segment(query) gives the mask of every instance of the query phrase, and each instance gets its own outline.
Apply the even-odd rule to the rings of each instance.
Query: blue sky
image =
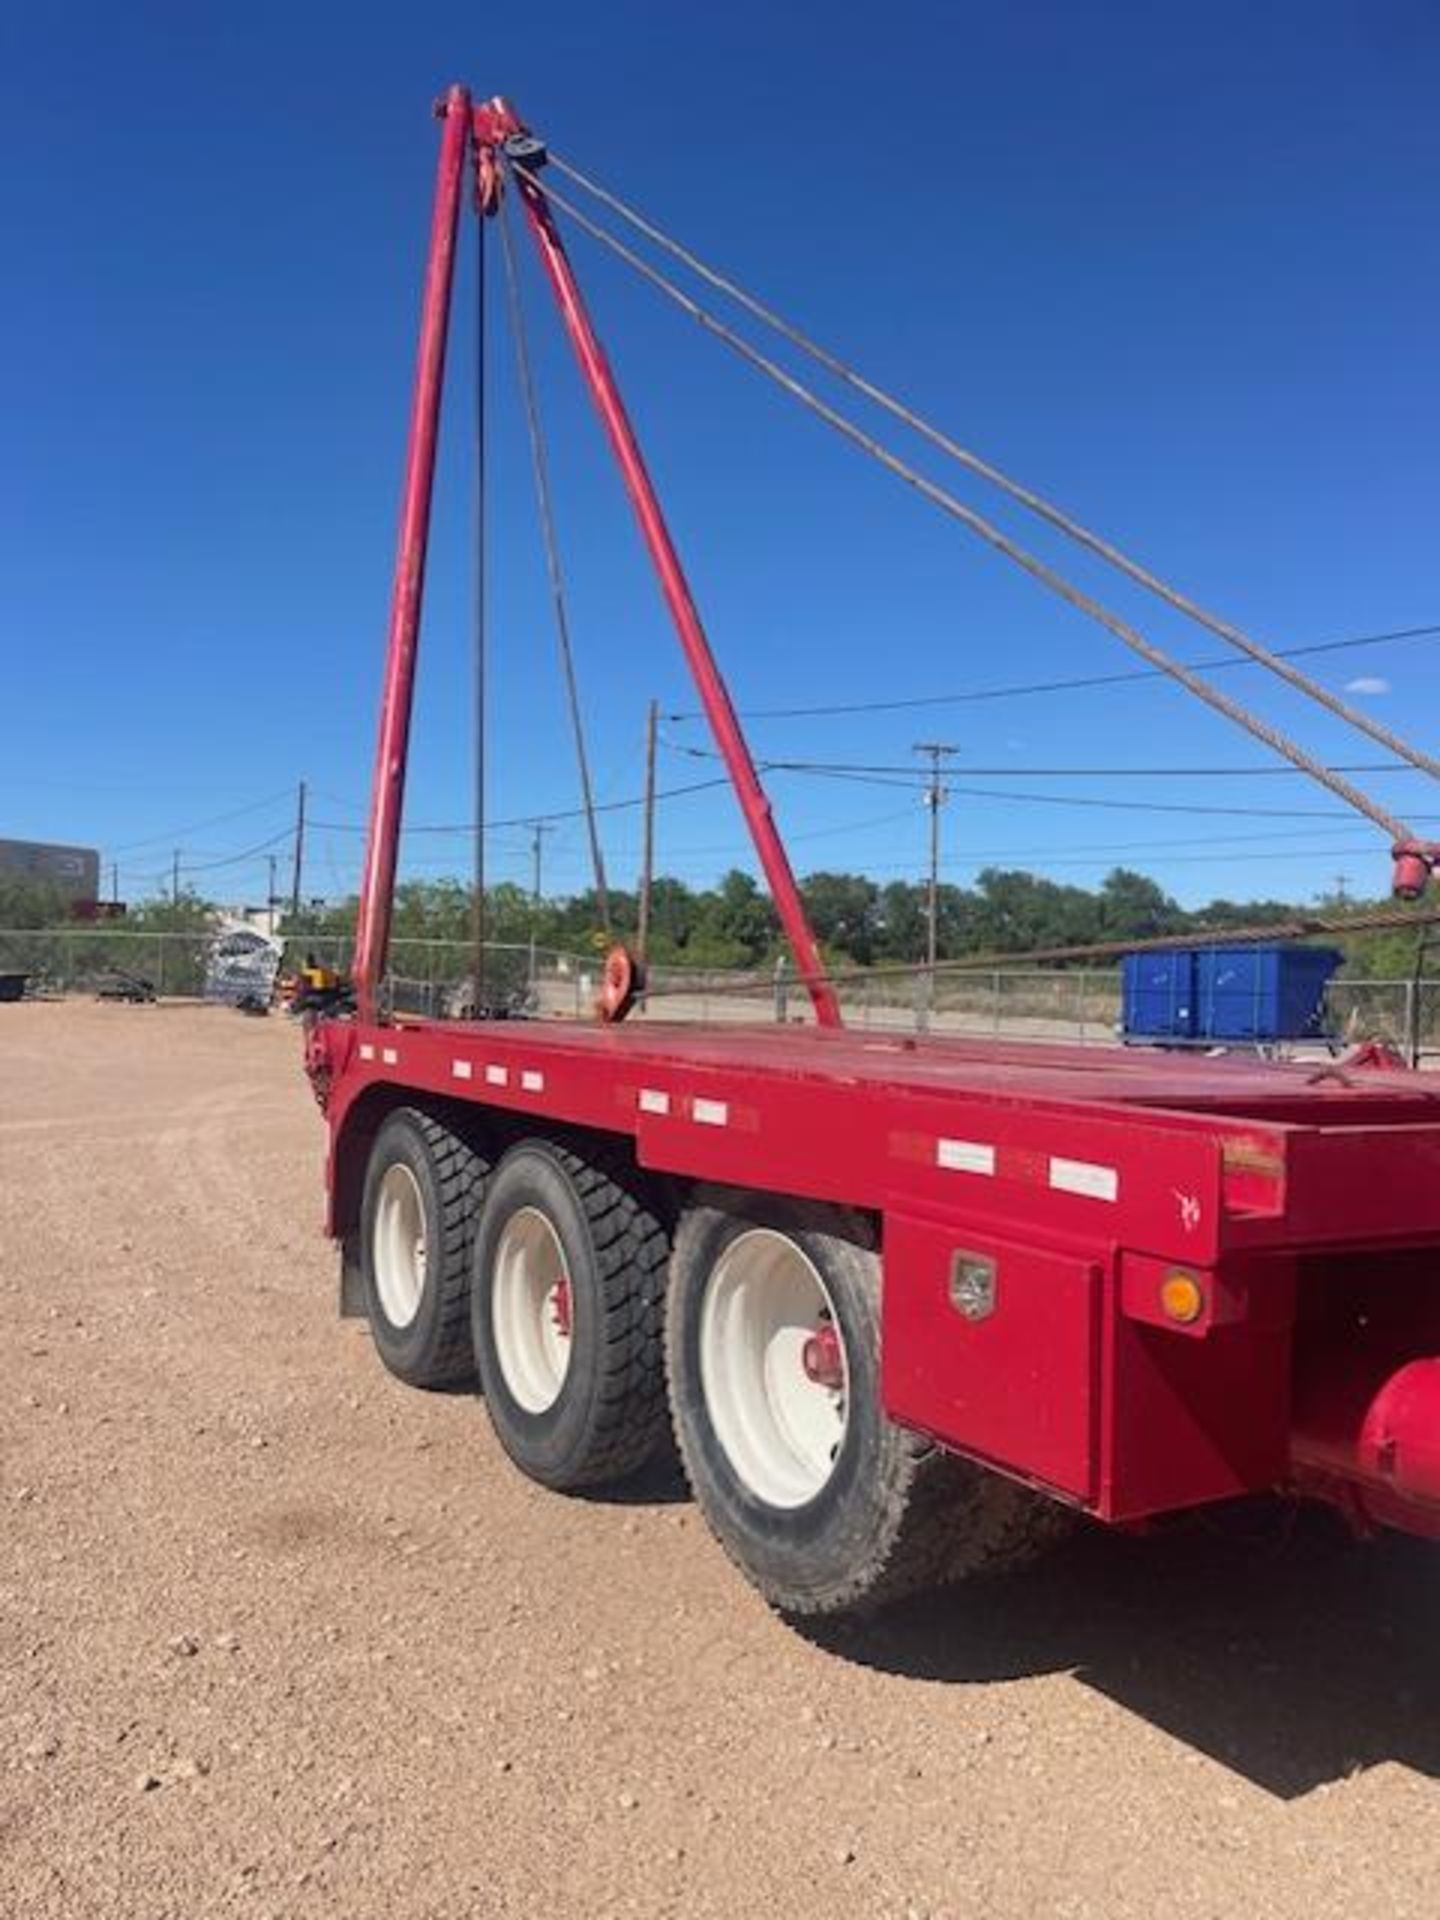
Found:
[[[258,899],[302,774],[315,792],[309,891],[334,895],[354,883],[368,780],[435,135],[428,103],[450,78],[509,94],[551,142],[886,385],[1274,646],[1440,623],[1434,526],[1440,467],[1433,328],[1440,305],[1440,15],[1417,0],[1242,6],[892,4],[860,5],[551,5],[538,11],[255,4],[226,10],[156,4],[8,10],[0,32],[0,216],[9,239],[0,386],[5,688],[0,710],[0,833],[97,843],[139,895],[179,848],[197,887]],[[779,397],[576,233],[571,246],[741,708],[896,699],[1123,670],[1130,656]],[[1302,779],[964,779],[971,767],[1259,765],[1263,752],[1175,688],[1152,682],[1041,697],[753,723],[760,755],[898,764],[919,738],[959,745],[945,828],[949,877],[1008,862],[1089,883],[1123,860],[1186,898],[1385,888],[1383,840]],[[636,794],[645,703],[695,704],[625,507],[537,276],[526,279],[600,797]],[[521,430],[498,307],[492,379],[493,817],[570,808],[576,792]],[[413,824],[463,822],[468,810],[467,394],[473,226],[467,219],[450,414],[442,458],[408,815]],[[798,867],[861,866],[883,879],[923,870],[926,816],[907,789],[779,774],[771,783]],[[1314,671],[1434,747],[1440,638],[1319,657]],[[747,858],[738,812],[725,792],[664,803],[660,864],[697,882]],[[1250,668],[1224,680],[1333,759],[1371,761],[1378,751]],[[1112,600],[1189,658],[1215,653],[1211,638],[1108,584]],[[708,744],[695,720],[667,724],[661,784],[684,785],[706,770],[676,746]],[[549,841],[547,886],[584,884],[584,836],[573,824]],[[1371,783],[1398,812],[1440,818],[1422,775],[1382,773]],[[464,870],[463,839],[411,834],[407,871]],[[640,820],[622,810],[605,823],[614,879],[634,879]],[[1097,573],[1005,509],[996,516],[1094,587]],[[492,872],[528,875],[524,832],[493,835]],[[1212,815],[1081,805],[1093,800],[1279,811]]]

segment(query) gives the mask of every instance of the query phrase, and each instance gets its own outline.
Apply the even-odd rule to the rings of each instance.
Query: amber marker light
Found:
[[[1203,1314],[1205,1303],[1204,1292],[1198,1280],[1191,1274],[1181,1271],[1172,1271],[1166,1275],[1160,1290],[1160,1299],[1163,1312],[1170,1320],[1182,1325],[1192,1324]]]

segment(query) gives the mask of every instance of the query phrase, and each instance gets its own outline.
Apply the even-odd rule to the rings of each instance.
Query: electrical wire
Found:
[[[741,709],[742,719],[763,720],[848,716],[994,701],[1105,688],[1139,681],[1162,680],[1167,677],[1155,668],[1143,667],[1114,672],[902,698]],[[1440,636],[1440,623],[1307,644],[1277,651],[1289,658],[1326,654]],[[1215,672],[1243,670],[1256,663],[1229,655],[1189,661],[1185,664],[1197,671]],[[698,708],[667,713],[667,721],[678,723],[705,717]]]
[[[967,762],[962,769],[967,778],[1161,778],[1262,778],[1297,775],[1303,771],[1293,766],[1260,765],[1251,767],[1176,765],[1148,766],[970,766]],[[904,776],[923,789],[933,784],[926,770],[904,763],[847,763],[770,759],[766,765],[787,770]],[[1410,766],[1392,761],[1340,764],[1333,770],[1344,772],[1412,772]],[[661,736],[659,741],[670,751],[687,757],[713,759],[721,757],[713,750]]]
[[[484,823],[487,833],[584,818],[585,809],[581,807],[526,814]],[[722,775],[662,790],[655,795],[657,801],[686,797],[698,793],[731,786],[728,776]],[[403,826],[400,831],[406,834],[439,835],[469,834],[474,832],[474,822],[428,823]],[[646,804],[643,795],[608,802],[596,802],[596,814],[637,809]],[[365,823],[315,820],[311,824],[319,830],[363,834],[367,831]]]
[[[1216,805],[1197,803],[1110,800],[1093,796],[1058,794],[1046,795],[1007,789],[1002,793],[945,780],[945,792],[980,799],[1114,810],[1266,818],[1294,818],[1339,821],[1346,817],[1329,810]],[[765,758],[755,762],[760,771],[807,774],[925,792],[930,783],[919,769],[771,759]],[[666,741],[670,750],[690,758],[708,759],[716,757],[710,749]]]
[[[1040,558],[884,446],[692,299],[655,267],[549,187],[543,189],[527,174],[537,194],[544,193],[586,232],[619,257],[723,343],[856,446],[1066,602],[1101,625],[1132,650],[1218,712],[1306,772],[1357,811],[1371,819],[1396,844],[1413,838],[1406,824],[1342,776],[1335,773],[1277,727],[1257,715],[1166,652],[1100,602],[1073,585]]]
[[[293,800],[293,789],[288,789],[281,793],[207,818],[201,821],[129,842],[117,844],[106,850],[113,855],[140,850],[151,846],[176,843],[190,833],[203,831],[272,807],[283,801],[287,803]]]
[[[1435,778],[1440,776],[1440,761],[1327,689],[1285,658],[1172,586],[1059,507],[944,433],[894,396],[867,379],[703,261],[625,203],[551,152],[549,158],[561,172],[717,289],[722,291],[841,381],[1054,528],[1341,719]]]

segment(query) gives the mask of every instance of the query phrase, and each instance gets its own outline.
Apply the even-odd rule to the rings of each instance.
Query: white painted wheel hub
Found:
[[[521,1408],[534,1415],[547,1411],[558,1399],[569,1368],[572,1345],[572,1292],[565,1257],[557,1232],[545,1214],[535,1207],[522,1207],[509,1217],[496,1246],[491,1292],[491,1319],[497,1357],[506,1386]]]
[[[423,1199],[416,1176],[407,1165],[397,1160],[387,1167],[381,1179],[374,1219],[372,1253],[377,1292],[386,1318],[397,1330],[410,1326],[419,1312],[427,1271],[427,1248]]]
[[[793,1510],[814,1498],[829,1480],[847,1429],[848,1367],[834,1304],[814,1264],[794,1241],[775,1230],[755,1228],[742,1233],[725,1248],[710,1277],[701,1309],[699,1344],[701,1385],[710,1419],[731,1466],[752,1495],[774,1507]],[[806,1362],[807,1345],[820,1336],[831,1344],[839,1366],[829,1383],[814,1377]]]

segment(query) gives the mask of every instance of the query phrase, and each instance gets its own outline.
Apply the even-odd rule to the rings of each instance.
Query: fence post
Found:
[[[786,959],[783,953],[776,958],[774,970],[774,1015],[777,1023],[784,1024],[788,1016],[788,1002],[786,976]]]
[[[1420,1044],[1417,983],[1413,977],[1405,980],[1405,1010],[1404,1023],[1406,1054],[1411,1069],[1418,1067],[1420,1056]]]

